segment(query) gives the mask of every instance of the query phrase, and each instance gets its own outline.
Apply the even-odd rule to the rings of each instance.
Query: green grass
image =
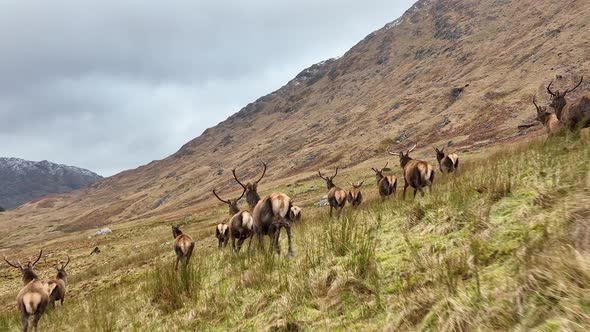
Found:
[[[572,331],[590,330],[590,148],[573,136],[506,147],[471,160],[463,160],[459,175],[437,176],[432,194],[403,201],[398,197],[387,202],[369,201],[358,211],[347,210],[339,221],[327,219],[327,208],[306,208],[304,221],[293,226],[295,258],[280,257],[255,250],[234,255],[228,248],[221,253],[215,248],[199,248],[188,268],[173,272],[173,252],[161,254],[157,247],[111,262],[112,266],[90,271],[83,277],[90,277],[98,273],[116,274],[133,259],[148,262],[150,250],[158,257],[136,273],[116,277],[117,281],[67,300],[66,305],[45,315],[40,324],[43,329],[70,331],[167,330],[238,331],[352,330],[497,331],[501,330]],[[16,311],[0,315],[0,330],[17,330],[19,326]],[[366,186],[363,191],[375,191],[374,187]],[[73,283],[84,282],[78,275]]]

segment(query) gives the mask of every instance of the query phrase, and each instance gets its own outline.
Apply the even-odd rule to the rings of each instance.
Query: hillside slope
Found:
[[[590,8],[584,0],[574,0],[567,3],[544,0],[420,0],[399,19],[370,34],[341,57],[311,66],[278,90],[248,105],[234,115],[186,144],[175,154],[165,159],[99,181],[89,188],[56,198],[53,209],[42,209],[39,202],[28,204],[0,218],[25,223],[40,221],[60,225],[59,229],[45,236],[58,236],[65,232],[129,220],[157,217],[171,219],[194,213],[205,213],[214,202],[208,192],[216,187],[225,195],[236,188],[228,171],[235,166],[244,178],[258,174],[260,160],[266,161],[270,168],[262,190],[310,176],[317,168],[338,165],[345,168],[380,155],[387,146],[398,148],[417,140],[430,153],[430,144],[441,145],[453,140],[453,148],[459,150],[472,149],[519,136],[515,126],[534,116],[534,109],[529,105],[530,95],[536,92],[541,100],[547,98],[542,87],[556,77],[556,86],[566,85],[588,71],[590,42],[586,37],[590,32]],[[588,90],[590,84],[584,83],[579,91]]]
[[[46,161],[34,162],[16,158],[0,158],[0,206],[9,209],[14,208],[23,203],[53,194],[59,194],[66,193],[77,190],[94,182],[102,177],[97,174],[85,169],[53,163]],[[47,208],[51,207],[46,205]]]

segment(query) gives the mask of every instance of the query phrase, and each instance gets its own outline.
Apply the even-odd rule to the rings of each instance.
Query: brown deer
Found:
[[[230,232],[229,227],[227,224],[221,223],[216,226],[216,237],[218,240],[218,248],[221,249],[226,246],[229,241],[230,237]]]
[[[567,103],[566,96],[567,94],[572,92],[578,88],[583,82],[583,77],[581,77],[580,81],[577,85],[570,89],[567,89],[563,92],[556,90],[555,92],[550,89],[553,83],[553,79],[547,87],[547,91],[551,96],[551,101],[550,106],[555,110],[555,114],[559,120],[563,122],[562,116],[562,112],[565,107]]]
[[[537,115],[536,120],[543,124],[549,136],[553,136],[557,134],[561,131],[562,127],[561,123],[555,114],[548,112],[546,106],[540,106],[536,104],[536,96],[533,96],[532,101],[537,111]]]
[[[435,175],[434,168],[427,162],[413,159],[408,155],[417,147],[417,142],[414,146],[405,152],[396,153],[388,151],[389,155],[396,155],[400,157],[400,165],[404,172],[404,182],[403,198],[405,199],[406,188],[411,185],[414,189],[414,199],[419,190],[424,197],[423,187],[429,187],[429,192],[431,190]]]
[[[266,163],[263,162],[263,169],[262,174],[258,180],[254,182],[249,182],[244,184],[240,181],[236,175],[236,169],[233,169],[232,172],[234,178],[237,183],[244,188],[246,197],[250,210],[252,210],[260,200],[260,196],[257,192],[257,187],[258,183],[262,180],[265,174],[267,167]]]
[[[189,236],[183,233],[180,229],[178,225],[174,225],[176,226],[172,226],[172,233],[175,240],[173,246],[176,256],[175,270],[177,270],[179,262],[184,259],[184,266],[187,266],[189,262],[193,252],[195,245],[194,240]]]
[[[69,263],[71,258],[67,254],[67,260],[65,264],[60,261],[58,261],[55,267],[57,272],[56,277],[48,282],[50,286],[55,284],[55,286],[49,296],[49,304],[55,309],[55,302],[60,300],[60,304],[63,306],[64,301],[66,293],[67,283],[67,279],[68,275],[65,269]]]
[[[267,234],[271,239],[270,251],[274,250],[280,254],[279,238],[281,228],[285,228],[288,238],[288,252],[289,256],[293,256],[291,233],[291,227],[292,221],[290,212],[292,205],[291,199],[283,193],[275,192],[266,197],[262,200],[258,202],[253,210],[252,215],[254,219],[254,228],[260,247],[263,248],[263,241],[262,237]]]
[[[23,267],[18,260],[16,264],[10,262],[4,257],[5,262],[10,266],[19,270],[22,276],[23,287],[18,294],[16,300],[18,309],[21,315],[22,329],[24,332],[28,331],[30,316],[33,316],[32,327],[37,330],[38,323],[49,302],[49,295],[54,289],[47,283],[42,282],[33,270],[34,266],[40,259],[42,255],[42,250],[40,250],[38,257],[34,262],[29,261],[27,265]]]
[[[229,222],[229,229],[230,239],[232,243],[232,247],[234,251],[239,252],[242,246],[243,242],[247,239],[249,239],[248,250],[250,250],[252,239],[255,233],[254,219],[251,213],[247,211],[242,211],[232,216]],[[236,246],[236,239],[238,240],[237,247]]]
[[[229,209],[229,213],[231,217],[241,211],[240,210],[238,206],[238,204],[239,200],[243,197],[246,192],[245,188],[242,193],[238,198],[225,200],[221,198],[220,198],[214,189],[212,192],[215,197],[222,202],[228,205]]]
[[[439,170],[443,173],[451,173],[456,171],[458,167],[459,163],[459,159],[457,154],[453,153],[454,154],[445,155],[444,151],[444,147],[440,149],[433,147],[436,153],[436,157],[439,165]]]
[[[336,186],[332,180],[337,176],[338,171],[338,167],[337,167],[333,176],[324,177],[319,170],[318,173],[319,177],[326,181],[327,188],[329,192],[328,193],[328,201],[330,206],[330,210],[329,214],[331,218],[332,216],[333,209],[336,209],[337,217],[340,218],[341,213],[346,203],[346,199],[347,195],[345,191],[341,188]]]
[[[348,201],[354,209],[358,208],[358,206],[362,203],[363,197],[360,189],[364,182],[365,181],[361,181],[361,182],[355,184],[353,183],[349,183],[352,187],[347,196]]]
[[[300,207],[296,206],[292,206],[290,210],[290,219],[294,222],[298,221],[302,219],[302,210]]]
[[[379,169],[371,168],[375,172],[376,178],[376,182],[379,190],[379,194],[382,200],[384,200],[388,197],[395,194],[397,186],[397,177],[391,175],[386,177],[383,173],[388,164],[388,161],[383,168]]]

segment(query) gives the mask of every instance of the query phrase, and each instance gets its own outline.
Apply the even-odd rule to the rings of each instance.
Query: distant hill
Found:
[[[70,192],[81,188],[94,182],[102,177],[95,173],[88,170],[76,167],[53,163],[45,160],[38,162],[30,161],[17,158],[0,158],[0,207],[6,209],[11,209],[29,201],[53,194],[61,194]]]

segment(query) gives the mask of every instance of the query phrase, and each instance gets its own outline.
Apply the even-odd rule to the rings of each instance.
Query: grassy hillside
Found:
[[[358,211],[347,211],[341,221],[326,218],[327,208],[305,208],[305,220],[294,226],[295,259],[254,252],[233,255],[228,248],[219,253],[210,240],[202,240],[190,267],[181,274],[172,272],[173,254],[167,238],[144,240],[142,236],[147,230],[138,228],[134,231],[117,230],[119,243],[131,243],[125,250],[112,246],[112,256],[96,256],[103,264],[93,268],[84,267],[88,259],[81,254],[73,261],[71,284],[75,295],[67,299],[64,307],[50,312],[40,320],[43,329],[68,331],[163,330],[292,330],[438,330],[442,331],[531,329],[541,331],[588,330],[590,326],[590,152],[588,144],[572,136],[550,140],[516,144],[463,160],[459,174],[446,177],[438,174],[432,194],[415,200],[396,198],[384,204],[376,200],[374,181],[363,188],[370,198]],[[8,308],[0,316],[0,330],[18,330],[18,313]],[[202,228],[203,222],[187,219],[185,227],[200,240],[211,233],[211,228]],[[323,189],[314,178],[298,184],[309,189],[310,195],[321,196]],[[149,232],[165,234],[169,225],[155,222],[148,227]],[[347,173],[338,182],[359,177],[361,173]],[[15,284],[8,295],[16,296],[17,288]],[[98,282],[89,285],[88,280],[97,278]],[[397,175],[400,171],[398,165],[392,169]],[[132,243],[135,234],[141,235]]]

